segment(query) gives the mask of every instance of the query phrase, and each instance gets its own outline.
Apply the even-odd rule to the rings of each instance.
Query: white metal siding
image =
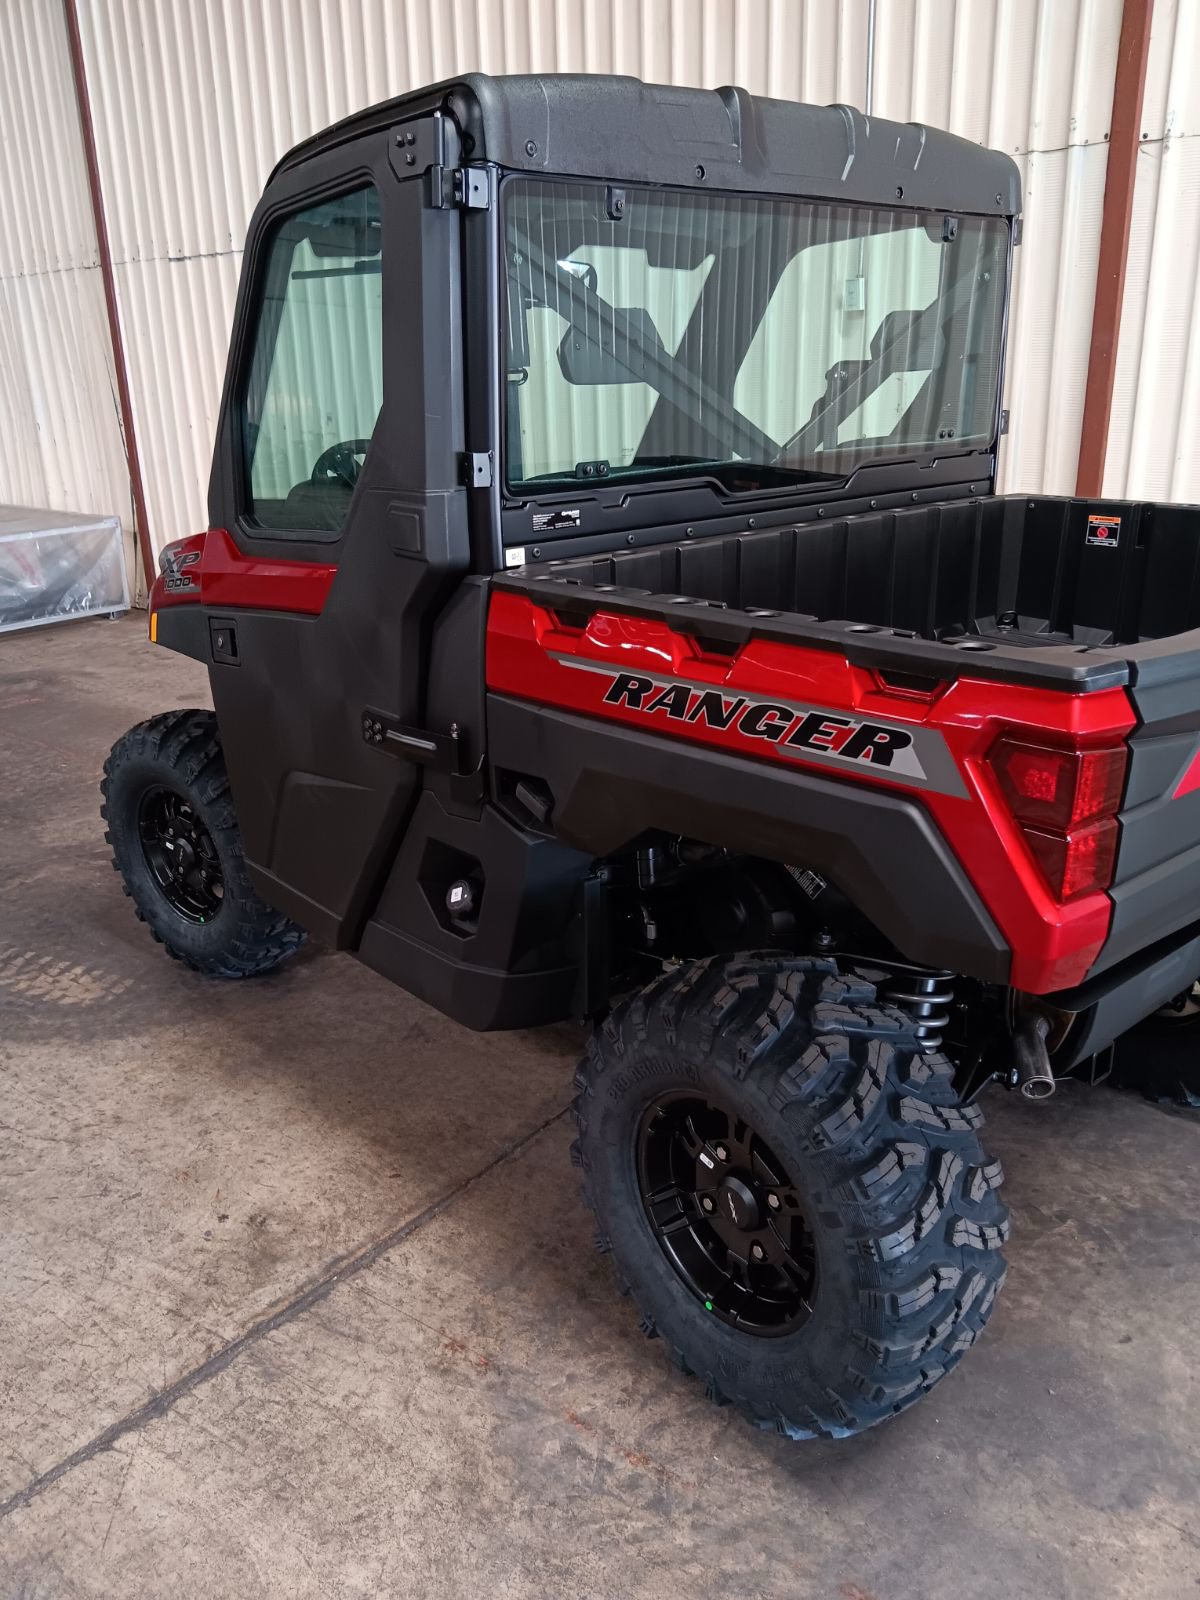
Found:
[[[1012,155],[1021,171],[1024,194],[1024,241],[1017,253],[1005,390],[1013,424],[1001,454],[1001,488],[1071,493],[1074,487],[1086,373],[1121,5],[1117,0],[879,0],[874,108],[882,115],[936,124]]]
[[[865,75],[867,0],[548,0],[267,0],[250,7],[237,0],[78,0],[151,529],[156,547],[204,523],[208,468],[244,235],[251,211],[274,164],[291,145],[365,105],[465,70],[616,72],[695,85],[741,82],[753,91],[824,103],[839,99],[861,103]]]
[[[288,146],[356,108],[463,70],[619,72],[699,86],[735,81],[756,92],[813,101],[864,103],[868,0],[255,0],[78,0],[153,540],[157,544],[204,524],[207,472],[244,230],[269,169]],[[1012,153],[1026,181],[1026,229],[1011,320],[1007,396],[1014,422],[1001,459],[1005,487],[1064,491],[1073,488],[1090,328],[1121,0],[878,0],[874,112],[939,125]],[[110,509],[121,460],[113,406],[93,375],[105,342],[58,0],[27,0],[0,10],[0,177],[19,200],[0,258],[0,412],[15,446],[0,440],[0,483],[20,484],[23,498],[48,475],[91,484],[84,509]],[[1200,417],[1195,286],[1200,260],[1200,141],[1187,92],[1200,60],[1199,0],[1158,0],[1108,474],[1111,489],[1200,497],[1193,440]],[[93,289],[25,290],[18,307],[10,282],[48,271],[86,273]],[[45,364],[29,397],[31,348]]]
[[[1200,0],[1157,0],[1153,21],[1114,395],[1105,471],[1105,493],[1200,503],[1200,171],[1200,108],[1196,103],[1196,83],[1200,70]]]
[[[0,6],[0,192],[4,220],[0,230],[0,502],[121,515],[126,530],[132,530],[129,486],[111,374],[111,351],[60,0],[24,0],[24,4]]]

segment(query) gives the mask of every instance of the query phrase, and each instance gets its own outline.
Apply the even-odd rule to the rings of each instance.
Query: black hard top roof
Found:
[[[818,107],[755,96],[735,87],[705,90],[648,84],[631,77],[595,75],[490,76],[470,74],[367,108],[292,149],[276,167],[278,173],[350,139],[436,109],[450,111],[462,131],[464,160],[490,162],[522,172],[800,196],[857,203],[892,204],[942,211],[1014,216],[1020,211],[1020,179],[1015,163],[1006,155],[937,129],[868,117],[848,105]]]

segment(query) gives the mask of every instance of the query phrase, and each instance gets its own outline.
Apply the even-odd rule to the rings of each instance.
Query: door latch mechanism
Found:
[[[482,759],[473,769],[467,766],[459,725],[454,723],[446,735],[402,724],[395,717],[373,708],[367,708],[362,715],[362,736],[365,743],[384,752],[426,767],[449,778],[452,797],[462,801],[478,799],[482,793]]]

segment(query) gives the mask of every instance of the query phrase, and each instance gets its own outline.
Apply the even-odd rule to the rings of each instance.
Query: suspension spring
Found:
[[[916,1034],[922,1049],[930,1052],[939,1048],[943,1039],[943,1031],[948,1025],[955,992],[952,972],[943,969],[899,968],[883,989],[884,998],[909,1012],[913,1019]]]

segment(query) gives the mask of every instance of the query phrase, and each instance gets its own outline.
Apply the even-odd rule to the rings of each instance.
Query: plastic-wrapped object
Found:
[[[96,614],[111,614],[128,609],[130,602],[121,524],[117,517],[87,516],[70,512],[52,512],[22,507],[0,506],[0,632]]]

